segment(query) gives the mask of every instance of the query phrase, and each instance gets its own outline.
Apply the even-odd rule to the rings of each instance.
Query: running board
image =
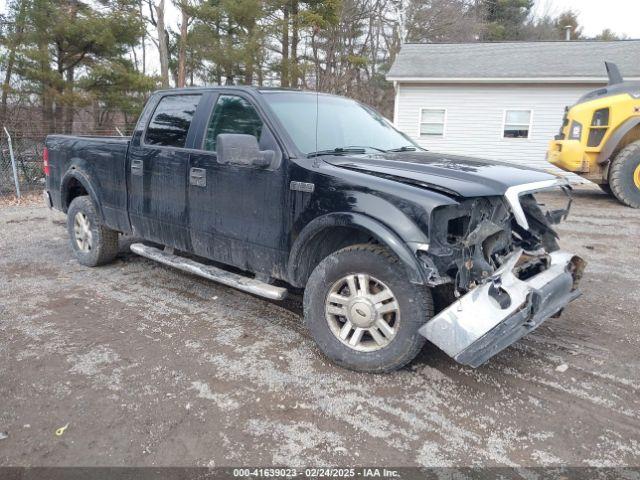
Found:
[[[274,300],[281,300],[285,298],[287,294],[287,289],[268,284],[252,278],[247,277],[212,266],[203,264],[190,259],[166,252],[160,249],[148,246],[141,243],[135,243],[130,246],[131,251],[139,255],[186,272],[194,274],[237,289]]]

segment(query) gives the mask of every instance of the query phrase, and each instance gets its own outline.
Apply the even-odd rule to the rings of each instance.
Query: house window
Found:
[[[442,109],[422,108],[420,114],[420,136],[443,136],[444,132],[446,117],[446,110]]]
[[[530,137],[532,110],[506,110],[504,118],[503,138],[521,138],[526,139]]]

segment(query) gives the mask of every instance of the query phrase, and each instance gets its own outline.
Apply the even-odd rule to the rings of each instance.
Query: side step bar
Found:
[[[140,243],[135,243],[130,246],[131,251],[139,255],[176,268],[240,290],[271,299],[277,300],[281,300],[285,298],[287,294],[287,289],[268,284],[252,278],[247,277],[212,266],[203,264],[187,258],[183,257]]]

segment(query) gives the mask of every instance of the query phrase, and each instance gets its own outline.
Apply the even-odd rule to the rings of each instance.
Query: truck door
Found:
[[[288,255],[286,246],[288,237],[283,234],[288,217],[286,208],[283,203],[286,199],[287,185],[284,168],[281,164],[282,153],[271,131],[249,97],[241,92],[225,93],[211,97],[210,115],[205,121],[207,127],[202,129],[202,138],[196,140],[196,145],[190,159],[190,178],[189,191],[191,238],[194,252],[199,255],[243,269],[283,279]],[[269,168],[218,163],[216,153],[216,137],[222,133],[250,134],[258,139],[260,150],[273,150],[278,160]]]
[[[144,131],[134,136],[129,152],[129,212],[134,235],[182,250],[190,251],[190,238],[188,224],[187,183],[189,164],[189,152],[186,148],[192,139],[190,126],[202,96],[201,94],[169,94],[160,98]]]

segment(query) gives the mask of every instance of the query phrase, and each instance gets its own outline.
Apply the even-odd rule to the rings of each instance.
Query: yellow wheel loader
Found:
[[[621,203],[634,208],[640,208],[640,82],[624,82],[616,64],[605,62],[609,80],[608,86],[586,93],[573,107],[567,107],[560,132],[550,143],[546,158],[553,164],[569,172],[573,172],[597,184],[606,192],[616,197]]]

